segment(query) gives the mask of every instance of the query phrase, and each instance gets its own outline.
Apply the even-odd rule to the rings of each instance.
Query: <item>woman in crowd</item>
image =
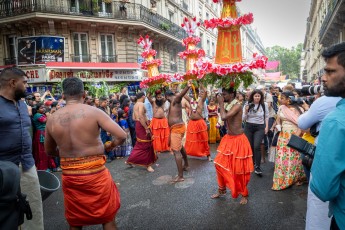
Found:
[[[220,136],[219,127],[217,127],[218,123],[218,106],[216,105],[216,101],[214,96],[211,96],[209,100],[209,105],[207,106],[208,112],[208,118],[210,126],[209,131],[209,143],[212,144],[213,144],[220,141]]]
[[[263,94],[261,90],[254,90],[250,95],[248,102],[243,109],[243,119],[246,123],[244,132],[250,142],[253,154],[253,161],[255,165],[255,172],[258,176],[262,174],[262,170],[260,166],[261,164],[261,150],[260,146],[265,134],[268,132],[268,120],[269,116],[268,105],[264,101]]]
[[[119,110],[118,113],[119,124],[122,129],[127,133],[127,137],[125,142],[121,145],[121,153],[120,157],[122,157],[129,156],[132,150],[132,144],[131,137],[128,124],[127,121],[127,115],[123,110]]]
[[[273,185],[272,190],[282,190],[289,187],[294,184],[299,185],[305,180],[305,176],[299,152],[287,146],[287,144],[292,134],[299,136],[301,136],[301,130],[297,127],[297,123],[298,117],[302,114],[303,110],[293,99],[295,97],[291,91],[286,91],[281,93],[281,106],[279,107],[277,120],[276,125],[281,125],[281,131],[279,135],[276,150],[275,163],[275,167],[273,179]]]
[[[45,114],[45,108],[43,104],[38,102],[37,107],[37,111],[33,117],[33,123],[35,130],[33,141],[33,155],[34,157],[37,170],[47,170],[51,171],[55,170],[56,166],[54,161],[52,157],[48,156],[45,151],[44,145],[45,135],[45,130],[47,118],[47,114],[49,117],[49,113]]]

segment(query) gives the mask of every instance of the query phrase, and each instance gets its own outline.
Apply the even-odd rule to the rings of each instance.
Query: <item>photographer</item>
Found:
[[[335,109],[331,112],[323,119],[317,144],[316,151],[311,171],[312,175],[310,187],[317,197],[324,201],[330,201],[329,208],[329,216],[332,216],[331,225],[331,229],[345,229],[345,191],[344,187],[345,181],[345,156],[344,152],[345,126],[345,75],[345,42],[333,46],[323,51],[322,55],[325,59],[326,65],[324,69],[325,73],[322,77],[322,81],[324,85],[324,94],[327,96],[343,98],[337,104]]]
[[[331,97],[323,96],[318,99],[311,105],[309,109],[307,103],[302,105],[306,112],[299,117],[298,122],[298,127],[303,130],[311,129],[310,130],[311,135],[315,137],[315,145],[317,145],[318,139],[318,133],[320,129],[321,123],[325,116],[330,112],[335,109],[337,102],[342,98],[338,97]],[[324,202],[317,198],[313,192],[311,191],[309,186],[308,191],[307,213],[306,220],[306,230],[317,229],[329,229],[330,223],[330,218],[328,218],[328,202]],[[310,172],[308,168],[306,173]]]

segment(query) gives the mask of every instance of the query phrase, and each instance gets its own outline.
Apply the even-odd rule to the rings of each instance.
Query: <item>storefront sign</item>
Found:
[[[33,69],[21,68],[26,74],[26,75],[28,79],[28,83],[42,83],[46,82],[45,77],[46,73],[46,69],[44,68],[37,68]]]
[[[47,70],[47,80],[51,82],[56,82],[60,81],[65,78],[72,77],[79,77],[84,81],[137,81],[141,81],[142,77],[142,72],[139,70],[93,70],[87,71],[75,70],[53,69],[49,69],[51,70]]]

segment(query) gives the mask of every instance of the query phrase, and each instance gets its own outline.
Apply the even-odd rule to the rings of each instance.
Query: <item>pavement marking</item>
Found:
[[[161,176],[152,181],[153,185],[160,185],[169,184],[172,179],[173,179],[171,175],[164,175],[162,176]]]
[[[145,201],[141,201],[135,204],[131,205],[130,205],[125,209],[128,210],[139,207],[145,207],[149,209],[150,209],[150,201],[149,199]]]
[[[179,182],[175,184],[175,188],[180,189],[184,189],[189,187],[193,185],[195,182],[194,178],[184,178],[186,179],[182,182]]]

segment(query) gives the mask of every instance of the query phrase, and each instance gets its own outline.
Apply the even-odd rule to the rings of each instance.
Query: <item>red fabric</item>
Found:
[[[157,119],[159,118],[153,118],[151,122],[151,129],[153,137],[153,147],[156,152],[161,152],[168,151],[169,149],[168,143],[169,139],[170,131],[167,118]]]
[[[136,165],[145,166],[147,167],[155,163],[157,159],[157,157],[154,151],[152,142],[151,137],[152,136],[147,136],[145,128],[143,127],[139,121],[137,121],[136,124],[135,128],[137,141],[127,161],[128,163]]]
[[[202,119],[199,120],[189,120],[187,128],[185,149],[187,154],[187,155],[199,157],[206,157],[210,155],[210,150],[208,142],[208,132],[206,122]]]
[[[64,195],[65,216],[70,226],[81,226],[101,224],[110,222],[114,220],[116,214],[120,207],[120,195],[108,169],[105,169],[97,173],[82,175],[62,175],[62,183]]]
[[[180,151],[182,148],[182,141],[186,130],[185,125],[184,123],[180,124],[176,124],[171,127],[171,139],[170,146],[172,151]]]
[[[247,138],[244,134],[236,135],[237,136],[226,135],[222,138],[221,142],[217,150],[218,153],[214,161],[217,173],[218,184],[220,189],[227,187],[231,190],[232,196],[233,198],[237,198],[240,193],[243,196],[248,196],[248,192],[247,185],[249,183],[250,177],[251,172],[254,170],[252,156],[252,152],[250,144]]]
[[[45,151],[44,144],[44,142],[41,142],[41,135],[45,136],[45,131],[43,130],[36,130],[33,141],[33,155],[35,162],[35,163],[37,170],[47,170],[48,168],[52,169],[56,168],[56,165],[52,157],[47,155]]]

